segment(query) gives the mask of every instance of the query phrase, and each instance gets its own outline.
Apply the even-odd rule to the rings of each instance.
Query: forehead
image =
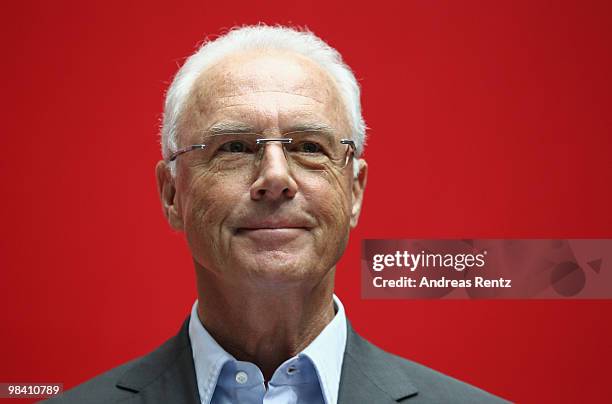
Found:
[[[226,121],[237,121],[262,131],[275,129],[281,131],[287,126],[298,124],[325,124],[344,132],[348,127],[345,110],[333,78],[322,68],[310,59],[294,53],[267,50],[245,52],[227,56],[203,72],[197,80],[185,108],[185,122],[193,129],[204,130],[213,125]]]

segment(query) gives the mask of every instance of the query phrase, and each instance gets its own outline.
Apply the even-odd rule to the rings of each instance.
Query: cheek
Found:
[[[350,219],[351,203],[350,183],[344,176],[328,174],[319,180],[317,184],[309,193],[311,206],[315,215],[319,220],[321,225],[327,233],[327,237],[332,236],[329,233],[337,234],[337,237],[342,237],[348,232]]]
[[[208,174],[193,178],[189,183],[185,191],[188,196],[183,203],[185,227],[185,235],[195,258],[203,265],[207,267],[211,264],[210,260],[216,258],[219,254],[223,255],[228,250],[227,235],[222,232],[224,222],[229,216],[233,207],[236,206],[240,193],[245,191],[243,185],[238,181],[224,181],[221,176]]]
[[[317,218],[319,226],[315,234],[315,252],[319,260],[319,264],[323,270],[327,270],[336,264],[343,254],[347,244],[350,228],[350,214],[351,194],[347,192],[349,183],[341,176],[329,176],[319,183],[310,196],[309,205],[312,209],[312,214]]]

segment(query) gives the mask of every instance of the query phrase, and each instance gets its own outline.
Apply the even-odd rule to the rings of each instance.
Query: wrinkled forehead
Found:
[[[282,120],[303,119],[327,121],[323,123],[336,127],[343,132],[348,131],[348,117],[336,85],[330,74],[313,61],[301,55],[284,51],[260,50],[239,53],[227,56],[204,71],[196,81],[186,104],[184,119],[185,124],[201,129],[217,120],[224,118],[235,120],[241,119],[259,121],[255,124],[262,126],[277,124],[282,125]]]

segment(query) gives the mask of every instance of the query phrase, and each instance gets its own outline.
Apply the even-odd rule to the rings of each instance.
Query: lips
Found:
[[[313,227],[308,221],[299,219],[265,219],[263,220],[258,220],[248,221],[236,227],[236,232],[248,232],[260,230],[268,230],[299,229],[308,230]]]

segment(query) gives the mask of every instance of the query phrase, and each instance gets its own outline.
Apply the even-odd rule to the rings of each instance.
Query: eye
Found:
[[[320,145],[316,143],[312,142],[302,142],[299,146],[298,150],[301,152],[308,153],[318,153],[322,152],[322,149]]]
[[[248,151],[248,146],[244,142],[238,141],[232,141],[230,142],[224,143],[220,148],[220,150],[227,152],[234,153],[244,153]]]

